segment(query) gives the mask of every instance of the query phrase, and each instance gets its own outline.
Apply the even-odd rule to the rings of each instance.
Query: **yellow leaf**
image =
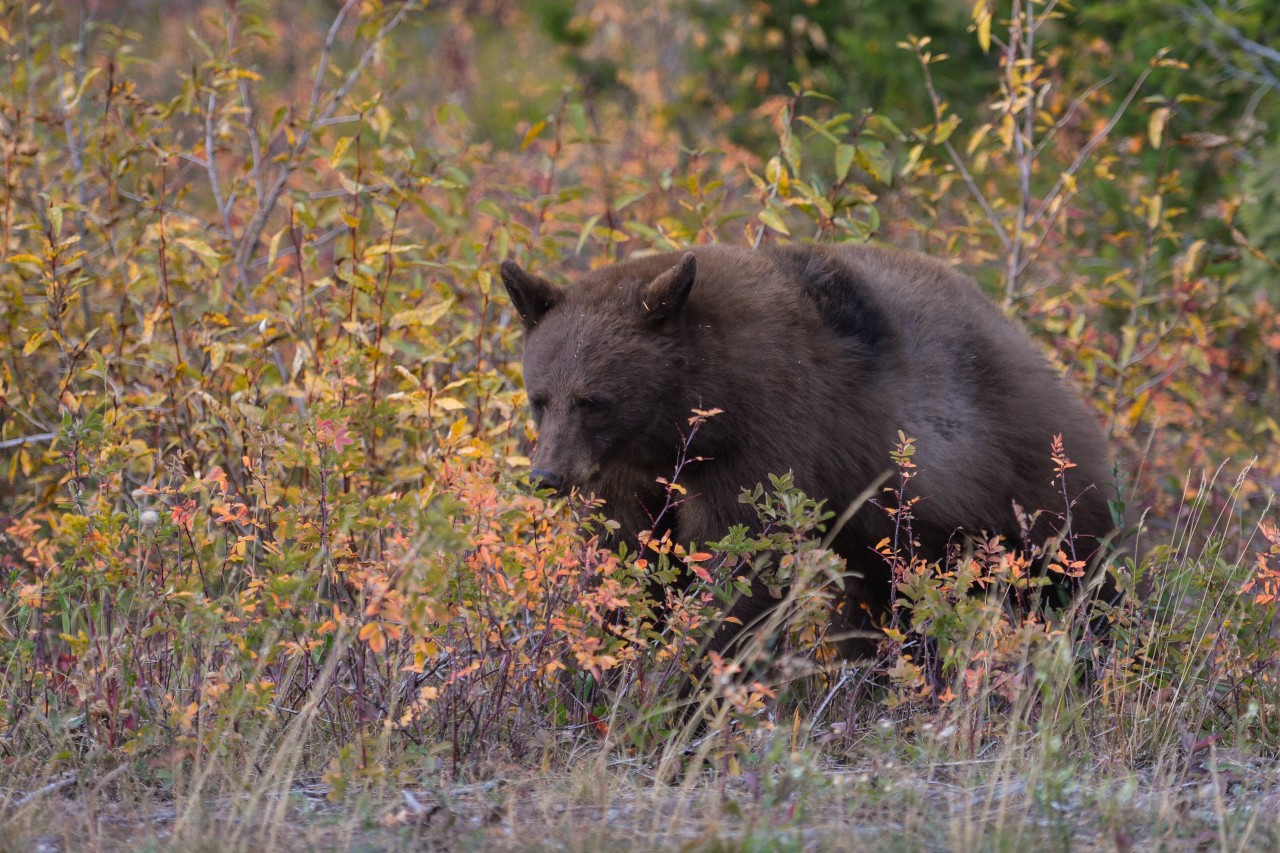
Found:
[[[285,230],[282,228],[273,235],[269,243],[268,260],[268,269],[274,267],[276,258],[277,258],[281,240]]]
[[[187,249],[198,257],[211,269],[220,268],[221,264],[218,252],[206,242],[192,238],[184,237],[173,242]]]
[[[400,375],[407,380],[417,388],[421,388],[422,386],[420,380],[403,366],[401,365],[395,365],[394,370]]]
[[[28,356],[35,352],[43,343],[47,335],[47,330],[43,330],[32,335],[27,341],[23,349],[23,355]]]
[[[992,128],[990,123],[984,123],[973,132],[966,147],[966,154],[972,156],[982,142],[990,132]]]
[[[789,176],[786,170],[782,165],[781,158],[774,157],[766,164],[765,175],[766,180],[769,184],[777,186],[778,192],[781,196],[786,197],[790,194],[789,181]]]
[[[41,259],[33,255],[24,253],[11,256],[7,259],[9,263],[31,264],[37,266],[43,265]]]
[[[216,342],[212,342],[206,349],[209,356],[209,367],[210,373],[217,370],[226,362],[226,348],[223,344]]]
[[[365,251],[365,256],[384,254],[398,254],[422,248],[420,244],[402,243],[379,243],[369,246]]]
[[[447,411],[454,411],[461,410],[466,408],[465,404],[453,397],[439,397],[434,401],[437,406]]]
[[[1197,272],[1207,244],[1205,240],[1196,240],[1190,246],[1182,257],[1175,261],[1175,270],[1178,277],[1184,280],[1190,280]]]
[[[1130,407],[1127,413],[1126,418],[1129,426],[1132,427],[1137,425],[1150,400],[1150,390],[1143,392],[1134,402]]]
[[[923,154],[925,147],[923,144],[916,144],[909,149],[907,159],[902,169],[902,174],[905,176],[913,174]]]
[[[353,138],[349,136],[340,138],[337,142],[329,161],[330,168],[336,168],[350,145]]]
[[[990,51],[992,14],[987,0],[976,0],[972,12],[972,17],[976,25],[979,44],[984,54]]]
[[[1148,136],[1150,143],[1153,148],[1159,148],[1161,145],[1165,128],[1172,111],[1167,107],[1161,107],[1153,111],[1149,119],[1148,126]]]
[[[426,327],[434,326],[450,309],[454,304],[452,300],[447,300],[433,306],[422,308],[410,309],[398,312],[391,317],[390,324],[390,329],[398,329],[409,326]]]
[[[1149,228],[1155,229],[1160,222],[1163,210],[1163,201],[1161,195],[1157,194],[1147,198],[1147,223]]]
[[[531,126],[524,136],[519,150],[522,152],[527,149],[547,125],[547,121],[544,119]]]

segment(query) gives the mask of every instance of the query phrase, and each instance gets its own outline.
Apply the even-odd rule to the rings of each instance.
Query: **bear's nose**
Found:
[[[544,469],[532,469],[530,473],[533,484],[538,488],[549,488],[553,490],[558,494],[563,492],[564,481],[560,474]]]

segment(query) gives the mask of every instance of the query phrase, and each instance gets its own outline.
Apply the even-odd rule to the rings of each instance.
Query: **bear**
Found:
[[[1111,456],[1099,422],[1027,336],[984,295],[975,282],[937,260],[901,250],[865,245],[789,244],[755,250],[719,245],[629,259],[592,271],[563,289],[507,260],[500,265],[501,278],[524,328],[523,378],[538,433],[531,461],[531,478],[562,493],[574,489],[603,499],[605,513],[619,524],[614,541],[631,543],[652,524],[667,500],[666,485],[682,451],[702,461],[683,467],[679,484],[687,491],[668,519],[674,542],[717,542],[736,524],[758,530],[759,518],[740,493],[790,471],[798,488],[837,515],[888,471],[899,431],[916,440],[913,523],[918,557],[941,560],[960,536],[1001,536],[1009,546],[1028,550],[1069,532],[1079,559],[1099,558],[1115,531]],[[839,653],[855,660],[875,651],[874,635],[890,608],[891,568],[875,546],[894,532],[884,506],[864,505],[839,529],[831,544],[849,568],[832,619]],[[750,625],[777,600],[757,588],[730,607],[726,624]],[[1057,435],[1074,466],[1057,482],[1050,450]],[[1115,588],[1106,572],[1092,572],[1090,594],[1115,600]],[[692,410],[720,410],[702,423],[686,449]],[[714,651],[728,646],[741,628],[723,627],[709,644]]]

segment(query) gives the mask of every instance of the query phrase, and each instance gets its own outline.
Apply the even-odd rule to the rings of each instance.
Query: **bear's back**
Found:
[[[920,489],[931,496],[921,510],[942,528],[980,525],[1010,533],[1010,502],[1040,509],[1055,508],[1050,457],[1055,434],[1063,437],[1066,453],[1078,467],[1070,475],[1074,493],[1083,495],[1081,526],[1105,531],[1110,523],[1101,486],[1110,482],[1110,457],[1096,416],[1065,383],[1045,353],[983,294],[975,282],[938,261],[918,254],[876,247],[792,245],[763,251],[792,291],[802,294],[829,334],[843,343],[840,379],[830,385],[829,404],[841,409],[849,422],[873,408],[870,433],[902,431],[917,441]],[[763,282],[756,292],[773,290],[774,282]],[[859,438],[845,432],[844,442]]]

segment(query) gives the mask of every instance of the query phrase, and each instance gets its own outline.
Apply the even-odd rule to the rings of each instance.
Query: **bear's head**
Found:
[[[533,476],[544,485],[563,491],[575,487],[599,493],[602,480],[617,481],[641,476],[649,486],[656,476],[669,475],[681,440],[680,427],[690,414],[682,391],[690,358],[682,318],[696,275],[696,257],[686,252],[674,266],[654,273],[653,262],[623,264],[597,271],[565,290],[507,260],[501,266],[502,280],[525,327],[524,380],[539,435],[532,461]]]

